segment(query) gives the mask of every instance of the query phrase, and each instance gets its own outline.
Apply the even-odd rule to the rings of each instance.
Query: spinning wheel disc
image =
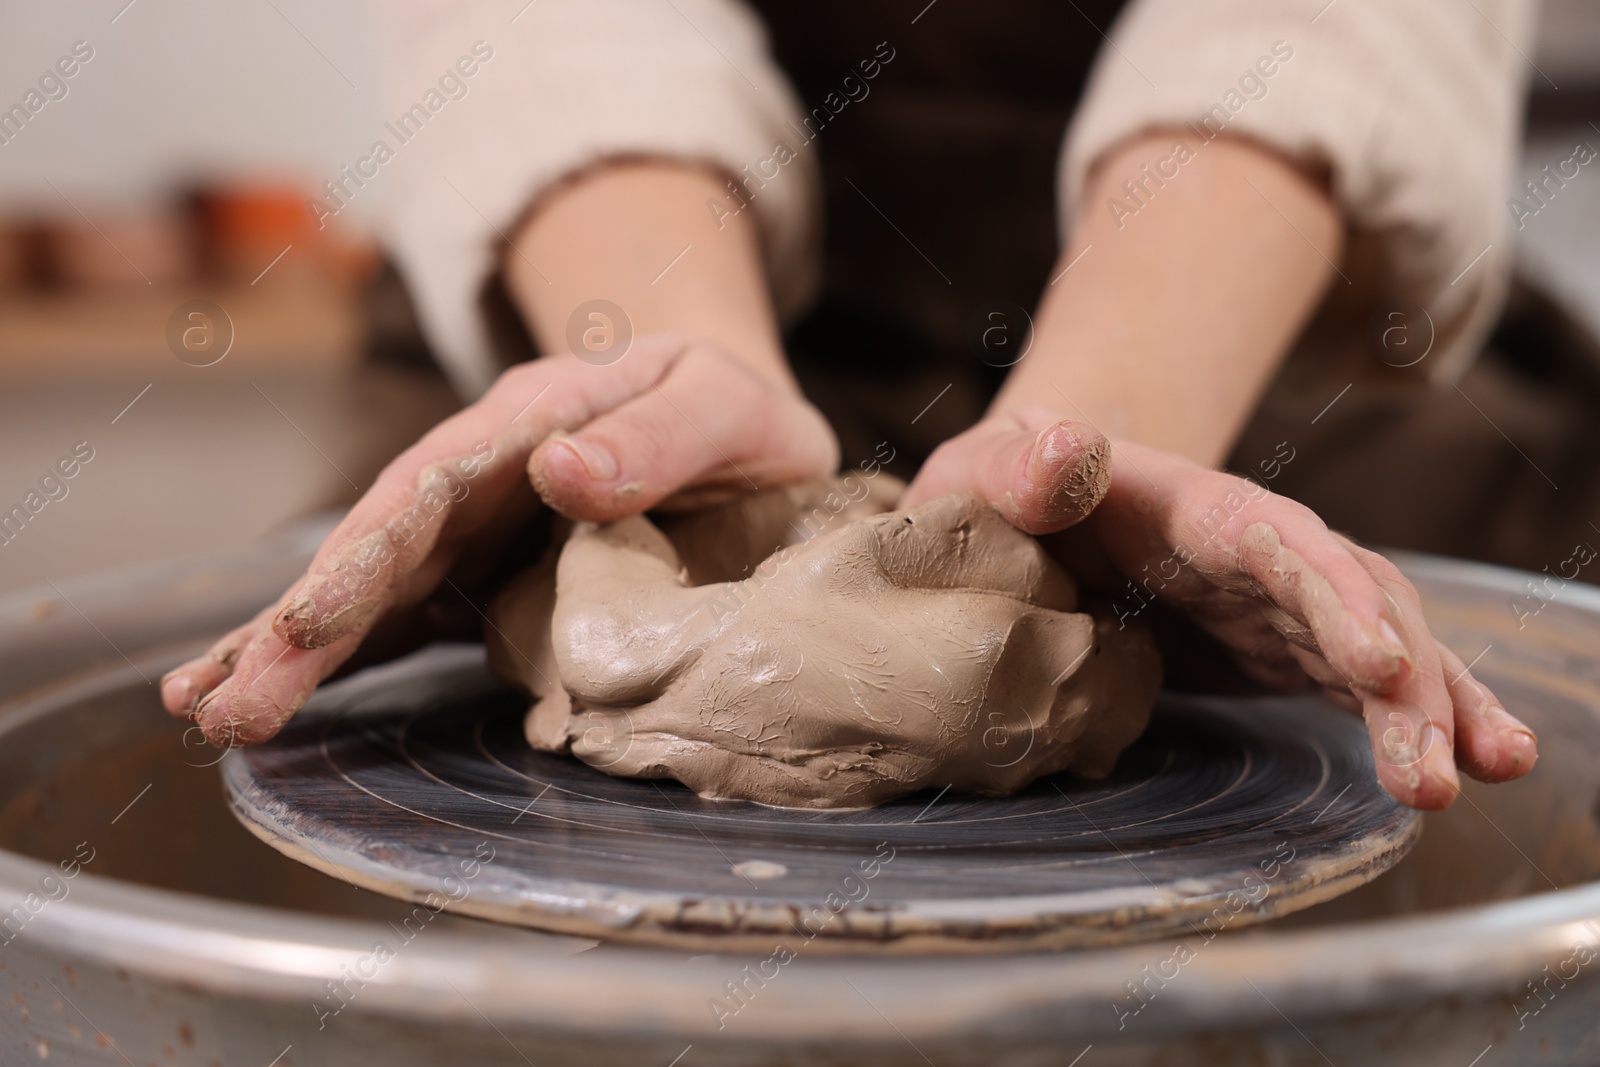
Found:
[[[532,751],[521,734],[526,701],[486,674],[480,649],[438,648],[326,688],[272,743],[228,753],[222,773],[234,812],[258,837],[301,862],[379,892],[493,920],[583,936],[694,948],[771,953],[778,943],[814,951],[992,951],[1096,944],[1236,927],[1309,906],[1355,888],[1399,861],[1421,830],[1418,816],[1381,793],[1361,722],[1312,699],[1228,700],[1162,697],[1149,730],[1103,782],[1050,777],[1007,799],[928,792],[865,811],[795,810],[700,798],[675,782],[615,779],[576,760]]]

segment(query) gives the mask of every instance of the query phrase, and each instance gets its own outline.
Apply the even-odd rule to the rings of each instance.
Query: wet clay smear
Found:
[[[536,697],[526,721],[526,738],[539,751],[566,752],[613,775],[676,779],[701,795],[792,807],[860,809],[928,787],[994,795],[1012,794],[1040,776],[1061,771],[1102,778],[1147,723],[1160,681],[1160,660],[1147,633],[1079,609],[1076,583],[1040,546],[976,496],[955,493],[907,510],[890,510],[902,487],[888,478],[856,475],[766,491],[708,511],[576,526],[561,548],[514,581],[493,603],[486,635],[492,668]]]

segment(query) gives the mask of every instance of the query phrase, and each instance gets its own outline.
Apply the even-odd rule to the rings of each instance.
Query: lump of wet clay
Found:
[[[859,809],[928,787],[1004,796],[1054,771],[1101,778],[1145,727],[1160,681],[1160,660],[1147,634],[1078,609],[1076,583],[1040,546],[976,496],[955,493],[907,510],[889,510],[902,487],[882,474],[874,479],[831,479],[759,493],[707,511],[575,526],[565,543],[507,587],[491,607],[486,635],[492,669],[536,696],[524,732],[536,750],[564,752],[617,776],[674,778],[704,796],[795,807]]]

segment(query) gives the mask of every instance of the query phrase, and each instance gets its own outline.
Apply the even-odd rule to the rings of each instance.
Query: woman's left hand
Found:
[[[989,417],[938,448],[907,490],[902,508],[954,491],[969,490],[991,501],[1015,526],[1040,536],[1081,524],[1081,528],[1054,546],[1069,566],[1085,572],[1109,562],[1128,584],[1104,591],[1118,597],[1118,615],[1130,619],[1156,599],[1176,608],[1224,644],[1247,674],[1280,688],[1293,689],[1314,681],[1347,706],[1359,706],[1369,729],[1380,782],[1396,799],[1412,807],[1434,810],[1448,806],[1460,790],[1456,767],[1482,782],[1502,782],[1522,776],[1537,760],[1537,739],[1427,629],[1417,591],[1390,561],[1332,531],[1309,509],[1243,478],[1208,469],[1180,456],[1128,442],[1112,443],[1090,427],[1038,408]]]

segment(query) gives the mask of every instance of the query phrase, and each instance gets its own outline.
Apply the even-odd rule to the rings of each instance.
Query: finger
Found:
[[[1458,766],[1475,780],[1490,783],[1512,780],[1528,772],[1537,760],[1537,740],[1532,731],[1510,714],[1488,688],[1474,678],[1468,669],[1452,651],[1440,643],[1438,651],[1455,711],[1455,749]]]
[[[1168,544],[1173,547],[1169,559],[1178,573],[1167,596],[1180,601],[1209,598],[1216,587],[1245,597],[1265,596],[1283,610],[1273,621],[1292,641],[1324,655],[1352,685],[1376,692],[1393,692],[1412,668],[1405,643],[1399,637],[1385,597],[1347,547],[1311,510],[1245,479],[1203,470],[1181,457],[1128,442],[1119,442],[1109,505],[1101,510],[1099,541],[1126,573],[1137,574],[1144,559]]]
[[[1393,564],[1379,555],[1361,550],[1373,580],[1388,599],[1391,613],[1414,668],[1392,693],[1378,693],[1356,688],[1372,740],[1379,780],[1388,792],[1403,804],[1426,810],[1441,810],[1450,804],[1461,789],[1455,766],[1455,707],[1439,653],[1439,647],[1427,628],[1416,592]]]
[[[552,432],[574,428],[654,385],[686,349],[680,340],[659,338],[636,342],[627,360],[599,368],[570,356],[551,357],[504,373],[482,400],[440,424],[389,464],[364,496],[325,541],[304,578],[287,598],[273,625],[282,639],[301,648],[323,647],[354,633],[365,632],[384,608],[388,591],[418,567],[444,537],[459,535],[484,522],[522,484],[527,457]]]
[[[527,469],[542,499],[555,510],[574,519],[605,522],[644,512],[684,489],[717,486],[748,491],[834,473],[839,459],[835,437],[820,413],[798,396],[786,392],[726,358],[696,346],[675,363],[658,384],[569,434],[558,434],[534,451]]]
[[[1109,558],[1130,578],[1130,591],[1178,602],[1207,629],[1236,646],[1240,637],[1258,640],[1259,618],[1300,646],[1327,658],[1349,684],[1374,691],[1394,691],[1412,668],[1382,592],[1340,539],[1307,507],[1268,492],[1257,483],[1200,467],[1173,454],[1122,441],[1107,500],[1096,512],[1096,537]],[[1272,610],[1241,614],[1234,596],[1250,601],[1269,600]]]
[[[317,649],[307,650],[283,642],[270,625],[281,609],[274,605],[218,642],[205,655],[169,673],[162,681],[162,698],[171,713],[195,718],[213,744],[254,744],[271,736],[304,704],[318,684],[343,667],[357,651],[372,651],[372,637],[380,638],[379,652],[390,658],[421,645],[437,627],[427,627],[420,634],[416,625],[421,614],[416,610],[448,571],[455,554],[446,552],[425,560],[414,574],[391,592],[385,612],[370,626]]]
[[[256,744],[270,739],[307,701],[319,682],[335,671],[359,646],[360,636],[352,635],[323,648],[308,651],[287,644],[271,630],[264,628],[241,650],[232,674],[200,701],[194,717],[208,741],[223,748]]]
[[[1427,628],[1415,590],[1391,562],[1332,533],[1307,509],[1271,496],[1252,516],[1245,508],[1243,519],[1255,518],[1239,537],[1239,559],[1244,570],[1288,617],[1274,624],[1296,643],[1321,654],[1360,700],[1371,737],[1380,783],[1402,803],[1432,811],[1448,806],[1460,790],[1454,763],[1454,704],[1435,642]],[[1373,650],[1371,632],[1349,605],[1364,602],[1378,622],[1379,639],[1393,648]],[[1331,688],[1334,679],[1318,678]],[[1374,600],[1384,605],[1372,612]],[[1350,574],[1350,563],[1361,573]]]
[[[1058,531],[1082,521],[1104,497],[1111,480],[1111,444],[1089,425],[1057,418],[1055,414],[1033,409],[988,419],[937,448],[914,480],[900,506],[910,507],[950,492],[971,492],[992,503],[1013,525],[1035,535]]]
[[[202,699],[231,675],[240,652],[253,636],[266,626],[277,608],[271,605],[260,612],[251,620],[220,638],[201,656],[188,661],[164,675],[160,683],[161,700],[167,711],[175,717],[191,718]]]
[[[1238,565],[1297,626],[1282,626],[1287,637],[1324,656],[1350,685],[1375,692],[1394,692],[1413,672],[1414,664],[1406,642],[1399,635],[1390,605],[1372,576],[1309,509],[1280,497],[1269,496],[1257,511],[1257,519],[1244,529],[1238,540]]]

